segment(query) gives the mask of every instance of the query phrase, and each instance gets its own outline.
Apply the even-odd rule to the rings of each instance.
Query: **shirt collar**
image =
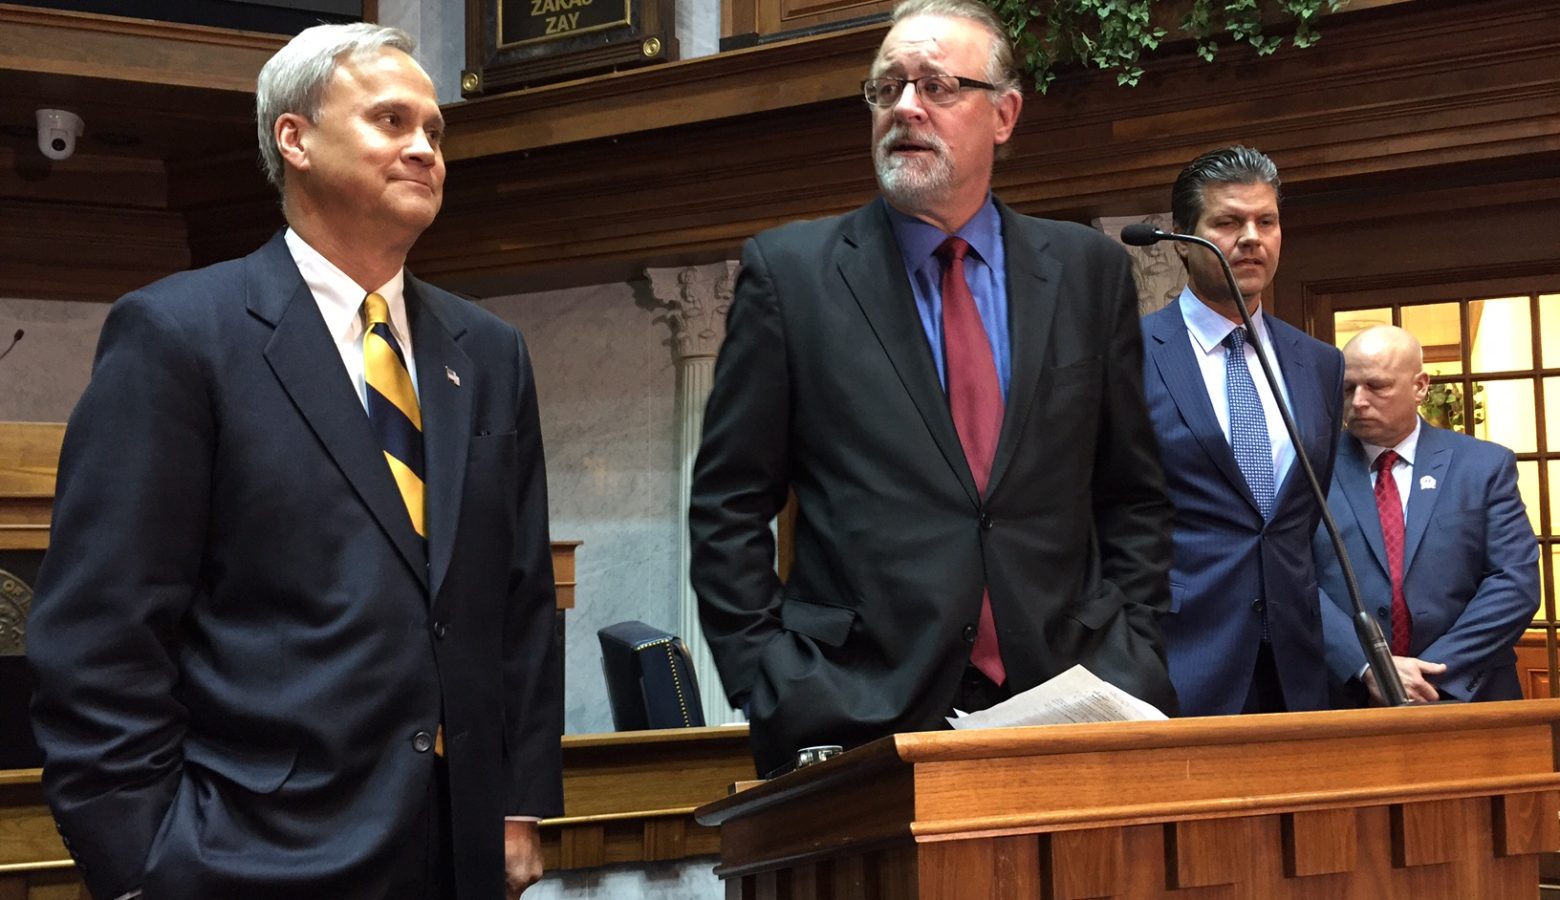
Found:
[[[1196,297],[1190,288],[1185,287],[1177,300],[1188,331],[1199,348],[1205,354],[1212,353],[1238,325],[1213,310]],[[1263,339],[1268,341],[1269,333],[1260,306],[1251,316],[1253,327],[1261,330]]]
[[[317,303],[330,335],[336,340],[355,339],[362,331],[361,307],[367,292],[329,260],[306,242],[289,227],[283,235],[293,259]],[[409,332],[404,295],[404,267],[375,291],[387,301],[392,331],[403,347],[407,345]]]
[[[1412,468],[1417,450],[1417,443],[1421,433],[1422,421],[1417,415],[1412,432],[1394,447],[1389,448],[1362,441],[1360,442],[1365,454],[1366,464],[1367,469],[1373,469],[1380,454],[1389,449],[1394,450],[1402,460]]]
[[[907,270],[914,272],[931,259],[937,249],[949,236],[936,226],[897,210],[885,200],[883,204],[900,247]],[[953,234],[963,238],[980,259],[989,262],[1001,240],[1001,218],[989,191],[985,202],[969,220]]]

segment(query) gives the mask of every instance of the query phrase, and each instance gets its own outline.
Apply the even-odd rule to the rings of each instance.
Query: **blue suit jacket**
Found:
[[[52,538],[39,578],[28,634],[38,740],[45,752],[44,788],[64,839],[94,897],[113,898],[135,887],[160,900],[272,897],[343,900],[384,898],[388,873],[423,827],[434,762],[426,741],[442,719],[446,740],[458,897],[501,897],[503,816],[560,812],[561,691],[557,678],[543,461],[528,353],[515,329],[464,300],[407,277],[405,294],[421,390],[429,509],[427,550],[418,539],[336,346],[280,235],[251,256],[169,278],[120,299],[108,314],[89,386],[71,418],[62,453]]]
[[[1463,701],[1521,699],[1513,647],[1539,605],[1538,545],[1518,492],[1514,453],[1502,446],[1424,424],[1421,430],[1407,508],[1404,557],[1405,593],[1412,619],[1411,656],[1448,665],[1447,673],[1432,680],[1444,697]],[[1328,502],[1346,545],[1366,609],[1376,615],[1390,640],[1391,585],[1371,479],[1360,441],[1345,433],[1342,438]],[[1320,584],[1329,602],[1322,603],[1329,665],[1338,685],[1346,687],[1366,663],[1352,623],[1352,606],[1329,535],[1319,529],[1314,538]],[[1341,691],[1343,705],[1364,700],[1358,691]]]
[[[1145,391],[1158,440],[1169,494],[1176,509],[1171,576],[1172,607],[1162,622],[1171,675],[1185,716],[1240,713],[1249,691],[1260,642],[1262,605],[1267,609],[1272,646],[1289,710],[1326,708],[1327,684],[1319,604],[1309,543],[1320,515],[1298,458],[1279,487],[1271,520],[1264,522],[1213,411],[1178,303],[1143,318],[1145,351]],[[1305,451],[1324,485],[1330,477],[1342,400],[1342,358],[1339,352],[1272,316],[1265,316],[1272,338],[1270,353],[1281,370]]]

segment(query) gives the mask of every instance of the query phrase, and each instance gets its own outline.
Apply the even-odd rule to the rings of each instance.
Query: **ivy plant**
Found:
[[[1169,32],[1154,23],[1154,8],[1174,4],[1187,9],[1186,0],[988,0],[1013,37],[1019,68],[1032,79],[1035,89],[1044,94],[1054,80],[1057,67],[1073,63],[1115,73],[1118,86],[1135,86],[1142,77],[1141,54],[1157,49]],[[1314,18],[1341,9],[1349,0],[1192,0],[1179,28],[1195,42],[1198,55],[1211,62],[1218,51],[1218,37],[1226,33],[1233,42],[1250,44],[1261,56],[1271,54],[1284,43],[1281,34],[1264,32],[1263,20],[1294,25],[1291,43],[1298,48],[1311,47],[1320,37]]]

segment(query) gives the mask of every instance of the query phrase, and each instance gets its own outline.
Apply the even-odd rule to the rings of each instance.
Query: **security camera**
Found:
[[[83,133],[84,123],[80,116],[72,112],[59,109],[41,108],[36,111],[38,144],[40,150],[46,157],[56,160],[66,160],[75,152],[77,138]]]

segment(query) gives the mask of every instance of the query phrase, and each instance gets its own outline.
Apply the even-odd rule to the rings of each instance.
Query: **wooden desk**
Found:
[[[721,727],[563,736],[565,816],[542,821],[545,868],[554,871],[715,855],[718,850],[718,831],[694,822],[694,808],[726,795],[730,783],[755,778],[746,725]],[[44,803],[38,769],[0,771],[0,900],[40,900],[75,896],[77,878]]]

